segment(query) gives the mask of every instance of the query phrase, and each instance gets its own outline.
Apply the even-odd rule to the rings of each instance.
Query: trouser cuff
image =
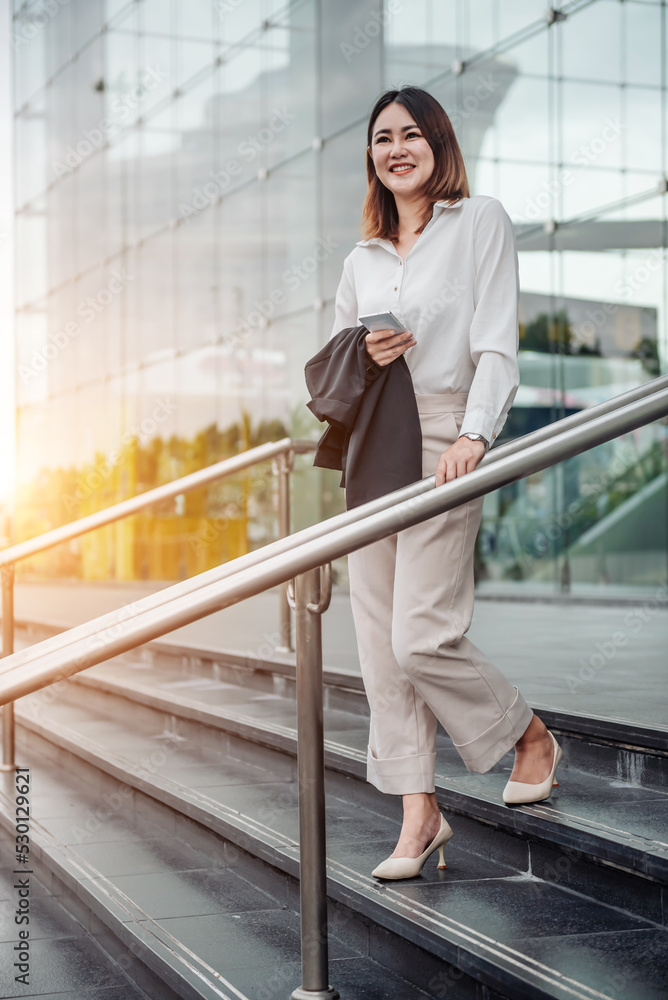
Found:
[[[410,755],[382,759],[375,757],[369,745],[367,745],[367,780],[381,791],[390,794],[406,794],[420,792],[430,793],[435,791],[434,776],[435,772],[436,752]]]
[[[500,719],[476,738],[463,744],[454,744],[469,772],[484,773],[492,767],[511,749],[524,733],[532,720],[533,712],[515,685],[516,694],[514,701]]]

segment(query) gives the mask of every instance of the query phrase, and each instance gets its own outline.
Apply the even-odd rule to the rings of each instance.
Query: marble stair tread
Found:
[[[436,951],[439,943],[462,950],[462,937],[472,942],[468,962],[482,961],[481,952],[493,947],[496,962],[522,967],[520,978],[529,991],[542,976],[550,985],[548,995],[562,997],[564,940],[571,940],[582,953],[600,948],[600,937],[610,936],[615,946],[607,966],[582,967],[571,996],[588,997],[604,991],[606,975],[624,975],[614,956],[628,955],[639,932],[645,932],[656,961],[651,970],[643,970],[642,983],[648,997],[659,1000],[658,985],[668,977],[668,928],[557,885],[545,882],[511,864],[475,854],[466,837],[447,846],[447,870],[438,870],[434,854],[418,878],[387,884],[370,878],[371,865],[391,853],[401,827],[363,802],[363,791],[354,782],[346,799],[338,781],[338,794],[327,793],[327,837],[330,880],[344,881],[349,899],[356,890],[358,910],[382,906],[419,940]],[[119,840],[121,818],[117,813],[115,842],[73,844],[67,848],[77,861],[81,881],[97,888],[102,877],[123,894],[132,893],[132,903],[189,949],[196,947],[202,959],[220,969],[221,940],[227,968],[252,968],[247,952],[250,941],[257,966],[286,963],[290,949],[298,949],[298,916],[267,898],[266,907],[255,886],[236,883],[231,898],[250,902],[236,906],[239,922],[221,902],[213,884],[220,874],[204,853],[172,842],[168,830],[159,839],[133,840],[128,844]],[[222,784],[197,790],[197,804],[201,811],[222,806],[235,822],[271,829],[276,838],[276,859],[295,857],[299,838],[297,783],[294,779],[261,784],[253,773],[248,785]],[[54,794],[64,799],[73,826],[88,812],[95,793],[61,773],[51,774],[47,763],[45,779],[35,784],[33,805],[36,821],[48,827],[51,817],[42,815],[40,804],[43,793],[50,813]],[[128,718],[123,721],[131,737],[112,755],[116,770],[125,762],[127,780],[131,781],[141,750]],[[183,900],[183,912],[171,916],[165,892],[155,875],[160,875]],[[152,778],[169,782],[171,798],[178,795],[185,805],[193,790],[163,773]],[[51,732],[67,729],[62,712],[51,716],[53,705],[49,707]],[[352,953],[338,950],[335,937],[332,943],[332,960],[343,959]],[[97,753],[101,765],[110,753],[105,743],[98,744]],[[184,740],[177,755],[185,760],[191,749]],[[634,993],[622,990],[616,994],[621,1000],[632,1000]],[[77,740],[76,719],[73,715],[72,742]],[[86,741],[89,752],[94,740],[87,730]],[[221,772],[225,767],[225,754],[221,752]],[[457,816],[451,821],[457,835]]]
[[[62,1000],[146,1000],[147,994],[136,985],[127,974],[101,946],[99,941],[64,907],[61,899],[51,893],[34,872],[28,876],[30,894],[29,923],[29,985],[16,984],[14,977],[19,926],[15,924],[16,890],[12,887],[21,874],[14,875],[15,863],[15,840],[4,829],[0,832],[0,997],[57,997]]]
[[[119,811],[80,841],[85,819],[96,807],[95,789],[78,782],[38,752],[26,750],[21,753],[34,781],[32,795],[36,839],[42,856],[51,847],[77,881],[77,897],[105,899],[110,912],[128,931],[137,930],[136,948],[148,947],[152,936],[164,936],[200,974],[212,966],[221,976],[203,996],[231,996],[214,991],[219,986],[232,985],[236,1000],[282,1000],[301,982],[299,892],[289,893],[285,877],[267,872],[243,852],[226,850],[222,843],[213,857],[143,816]],[[0,953],[7,952],[0,980],[1,996],[56,996],[63,1000],[146,1000],[148,995],[134,986],[120,967],[116,967],[85,928],[34,877],[31,940],[37,990],[14,992],[9,984],[14,928],[0,936]],[[358,947],[329,928],[330,978],[345,989],[345,1000],[383,1000],[387,997],[426,1000],[431,997],[395,970],[388,969]],[[43,814],[40,807],[46,790],[63,798],[71,812],[66,821]],[[12,867],[7,830],[0,831],[1,903],[10,888],[5,869]],[[11,776],[3,774],[4,808],[10,805]]]
[[[582,849],[602,851],[605,858],[647,873],[668,883],[668,758],[660,754],[589,741],[584,737],[556,733],[564,754],[557,773],[559,784],[546,802],[512,807],[503,805],[500,794],[512,770],[514,756],[512,750],[485,774],[469,773],[451,741],[439,725],[437,740],[436,788],[445,796],[443,805],[453,808],[482,808],[486,818],[518,829],[523,828],[537,832],[541,824],[565,831],[565,846],[576,848],[582,835]],[[96,686],[113,694],[140,698],[178,713],[179,705],[199,705],[198,714],[210,712],[212,719],[253,719],[261,734],[263,719],[247,710],[252,701],[243,702],[244,689],[234,686],[232,703],[212,707],[208,702],[208,692],[193,686],[186,695],[183,688],[171,689],[167,703],[161,699],[158,677],[154,686],[152,675],[115,663],[107,673],[78,679],[76,684]],[[369,723],[354,712],[324,708],[324,726],[328,760],[339,751],[348,758],[359,776],[364,776]],[[272,702],[274,714],[269,713],[268,724],[289,731],[289,743],[296,743],[296,717],[294,699],[286,697]]]

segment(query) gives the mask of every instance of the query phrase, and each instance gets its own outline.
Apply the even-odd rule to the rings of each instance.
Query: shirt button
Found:
[[[397,286],[394,286],[394,290],[396,291],[397,290]]]

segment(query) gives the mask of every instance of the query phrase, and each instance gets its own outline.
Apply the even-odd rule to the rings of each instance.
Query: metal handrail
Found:
[[[278,519],[279,537],[288,536],[290,529],[290,488],[289,479],[295,453],[306,453],[317,448],[316,442],[286,437],[275,442],[269,442],[153,489],[25,541],[9,546],[0,552],[0,569],[2,593],[2,659],[14,654],[14,603],[15,563],[31,556],[137,513],[172,498],[216,482],[246,468],[273,459],[273,472],[278,475]],[[14,767],[15,753],[13,707],[6,704],[2,709],[2,762],[0,770],[7,771]],[[279,595],[280,632],[283,651],[292,652],[291,617],[286,585]]]
[[[0,680],[0,705],[37,690],[169,632],[296,577],[295,597],[297,616],[297,678],[302,986],[292,992],[291,1000],[304,1000],[308,997],[335,1000],[340,994],[328,984],[324,767],[321,634],[319,613],[328,606],[327,573],[323,576],[319,567],[344,555],[580,453],[668,414],[668,387],[655,391],[645,389],[645,396],[579,422],[492,461],[482,462],[470,473],[329,530],[321,537],[304,539],[302,531],[292,536],[290,550],[267,556],[259,563],[234,572],[229,578],[216,581],[111,627],[103,627],[101,618],[94,620],[95,632],[45,654],[43,642],[39,658],[19,663],[17,654],[9,657]]]
[[[7,670],[67,646],[76,641],[148,611],[162,606],[215,582],[234,575],[273,556],[289,551],[304,542],[320,538],[334,530],[422,494],[433,488],[435,479],[433,475],[292,534],[284,536],[254,551],[147,596],[93,620],[74,627],[14,654],[11,667],[0,662],[0,676]],[[482,458],[477,468],[485,467],[505,457],[521,451],[528,446],[546,441],[558,433],[583,424],[595,417],[612,412],[625,405],[668,387],[668,376],[663,376],[640,386],[501,445],[495,447]]]
[[[266,556],[256,563],[172,600],[163,607],[159,606],[110,625],[105,624],[106,615],[91,621],[94,632],[50,653],[42,651],[48,639],[30,648],[39,655],[21,663],[22,652],[13,654],[3,661],[0,676],[0,705],[150,641],[160,636],[274,587],[323,564],[568,458],[668,414],[668,392],[667,388],[592,419],[588,423],[559,432],[550,439],[525,446],[523,450],[478,467],[466,475],[335,528],[320,537],[305,538],[310,529],[293,533],[288,551]]]
[[[278,457],[288,452],[307,452],[317,447],[313,441],[296,441],[288,437],[275,442],[266,443],[128,499],[27,540],[13,545],[0,551],[0,567],[15,563],[28,557],[139,512],[166,500],[213,483],[234,473],[264,461]]]

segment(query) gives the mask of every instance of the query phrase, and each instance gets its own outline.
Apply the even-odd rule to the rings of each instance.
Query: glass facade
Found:
[[[289,434],[318,437],[323,429],[307,412],[303,368],[329,335],[343,259],[357,240],[365,189],[365,131],[368,112],[383,89],[415,83],[428,89],[449,112],[464,154],[472,193],[499,197],[516,226],[521,282],[521,385],[500,442],[640,384],[667,370],[668,17],[665,2],[604,0],[568,3],[561,14],[546,15],[543,0],[295,0],[138,0],[15,0],[12,41],[15,71],[19,538],[34,534],[263,441]],[[666,423],[658,422],[486,497],[477,555],[478,586],[543,593],[657,589],[668,574]],[[122,579],[183,577],[269,540],[275,530],[270,470],[246,475],[37,558],[19,572]],[[326,517],[344,507],[337,474],[314,469],[306,457],[295,473],[295,528]]]

